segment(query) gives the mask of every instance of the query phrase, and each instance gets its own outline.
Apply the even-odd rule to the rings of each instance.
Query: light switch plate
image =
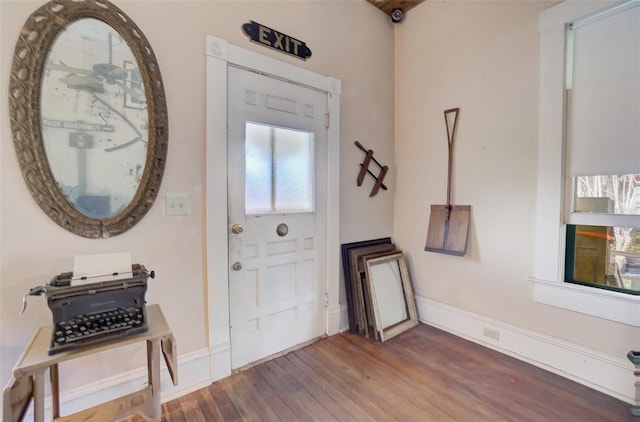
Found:
[[[167,216],[186,216],[191,214],[191,207],[190,200],[189,196],[185,193],[171,193],[165,195],[165,212]]]

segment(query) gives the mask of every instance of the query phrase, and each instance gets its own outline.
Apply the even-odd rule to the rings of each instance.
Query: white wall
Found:
[[[398,245],[408,252],[414,277],[416,293],[422,298],[541,336],[563,340],[585,351],[600,353],[623,365],[628,351],[638,347],[638,331],[635,327],[535,303],[532,286],[528,279],[533,274],[536,198],[537,161],[546,157],[537,157],[539,68],[538,14],[552,2],[456,1],[429,1],[407,13],[404,23],[397,26],[395,43],[396,69],[396,124],[395,137],[397,176],[394,235]],[[446,200],[447,144],[443,110],[460,106],[453,170],[453,203],[472,205],[470,242],[467,256],[462,258],[423,251],[431,204],[443,204]],[[633,382],[630,363],[628,369],[629,391]]]
[[[159,303],[174,332],[181,358],[208,353],[206,287],[204,183],[205,121],[205,35],[210,34],[227,40],[233,44],[342,80],[341,215],[341,242],[393,235],[393,189],[396,170],[392,167],[386,183],[391,189],[370,199],[371,179],[361,188],[356,188],[356,178],[363,155],[353,144],[356,139],[375,151],[377,160],[393,166],[393,25],[385,15],[364,1],[142,1],[124,0],[116,2],[140,27],[150,41],[160,64],[168,101],[170,135],[167,165],[159,197],[147,216],[129,232],[111,239],[87,240],[65,231],[49,220],[30,197],[15,158],[7,110],[8,84],[13,48],[23,22],[43,2],[2,0],[0,4],[1,85],[0,150],[1,163],[0,178],[0,313],[0,383],[6,384],[14,364],[36,328],[52,323],[44,298],[31,298],[26,313],[18,317],[22,297],[31,287],[45,283],[55,274],[71,270],[73,255],[131,250],[134,260],[156,271],[157,277],[149,282],[148,303]],[[129,372],[141,370],[145,363],[145,349],[141,346],[66,364],[62,369],[62,390],[82,392],[82,387],[90,384],[98,391],[102,381],[114,375],[114,369],[126,379]],[[314,55],[305,62],[249,42],[241,30],[241,24],[254,20],[307,42]],[[164,213],[164,195],[168,192],[186,192],[190,197],[193,211],[189,217],[167,217]],[[188,373],[183,372],[181,388],[190,388]]]

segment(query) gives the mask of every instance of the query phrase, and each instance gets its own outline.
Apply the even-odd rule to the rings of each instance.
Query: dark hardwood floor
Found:
[[[426,325],[421,325],[384,343],[345,333],[331,337],[231,376],[193,393],[163,404],[163,421],[287,421],[306,420],[329,421],[569,421],[631,421],[630,405],[554,374]]]

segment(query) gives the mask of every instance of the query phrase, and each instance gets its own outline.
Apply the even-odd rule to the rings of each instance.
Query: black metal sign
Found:
[[[305,60],[313,55],[311,51],[307,46],[306,43],[258,23],[253,21],[242,25],[243,32],[253,41]]]

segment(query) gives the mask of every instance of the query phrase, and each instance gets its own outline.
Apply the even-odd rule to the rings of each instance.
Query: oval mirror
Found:
[[[69,231],[88,238],[101,238],[114,236],[131,228],[147,213],[157,196],[165,165],[168,140],[168,124],[166,104],[161,76],[154,53],[142,32],[129,17],[107,0],[54,0],[37,9],[26,22],[15,49],[10,84],[10,117],[16,151],[24,178],[34,199],[51,219]]]

